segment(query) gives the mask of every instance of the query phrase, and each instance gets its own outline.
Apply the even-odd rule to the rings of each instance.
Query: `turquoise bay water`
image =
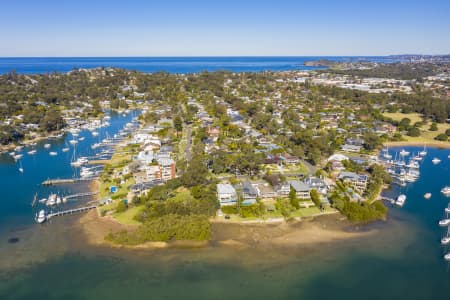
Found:
[[[42,226],[34,224],[30,202],[36,189],[45,196],[49,189],[36,186],[45,178],[71,176],[73,171],[68,164],[71,154],[50,157],[40,146],[36,157],[23,157],[24,174],[18,173],[16,164],[4,155],[0,164],[0,176],[3,193],[0,217],[0,299],[172,299],[426,299],[447,299],[450,285],[450,267],[441,257],[449,250],[438,243],[444,231],[437,224],[450,199],[439,193],[442,187],[450,184],[448,150],[428,149],[428,154],[421,166],[421,179],[405,188],[394,187],[385,194],[396,196],[401,192],[408,196],[404,208],[391,208],[388,221],[372,224],[364,228],[376,232],[360,238],[330,243],[290,247],[260,246],[239,248],[216,245],[200,249],[130,250],[88,246],[83,240],[73,223],[79,216],[56,219]],[[122,126],[131,116],[124,118],[117,115],[112,118],[111,131]],[[82,133],[87,139],[78,146],[80,152],[86,151],[93,140],[88,133]],[[14,235],[21,239],[17,244],[9,244],[6,240]],[[439,157],[442,161],[438,166],[431,163],[432,157]],[[427,191],[432,193],[432,199],[426,200],[422,197]],[[52,149],[58,150],[66,144],[62,141]],[[408,147],[409,152],[417,152],[422,148]]]

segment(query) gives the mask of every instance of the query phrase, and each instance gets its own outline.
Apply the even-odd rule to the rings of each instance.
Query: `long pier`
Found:
[[[89,206],[72,209],[61,211],[56,212],[46,215],[46,219],[49,219],[53,217],[66,215],[78,213],[88,211],[96,208],[98,206],[96,205],[91,205],[93,206]]]
[[[71,199],[78,198],[86,197],[91,196],[97,195],[100,192],[88,192],[84,193],[80,193],[69,195],[63,197],[63,202],[64,202]]]
[[[47,186],[55,185],[68,184],[80,182],[91,181],[99,178],[97,177],[90,177],[86,178],[81,178],[63,179],[49,179],[42,182],[42,185]]]

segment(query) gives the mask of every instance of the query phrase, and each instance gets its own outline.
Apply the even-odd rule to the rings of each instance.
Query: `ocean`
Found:
[[[45,149],[43,141],[36,146],[38,152],[33,157],[25,152],[20,165],[7,154],[0,155],[1,208],[0,213],[0,300],[32,299],[37,300],[67,299],[209,299],[336,299],[340,300],[365,299],[447,299],[450,285],[450,265],[443,260],[443,255],[450,251],[450,247],[440,245],[440,239],[448,228],[439,228],[438,222],[443,216],[450,199],[440,193],[441,188],[450,184],[450,149],[430,148],[420,168],[421,176],[419,180],[402,188],[395,186],[385,192],[386,196],[395,197],[402,192],[408,196],[403,208],[391,207],[386,221],[359,226],[361,231],[371,231],[369,235],[352,239],[289,247],[268,247],[258,243],[258,232],[248,237],[256,241],[249,247],[212,245],[204,248],[185,248],[128,250],[87,244],[77,225],[80,215],[56,218],[43,225],[37,225],[34,221],[36,210],[30,204],[36,192],[39,199],[54,191],[67,194],[86,189],[84,185],[53,187],[49,188],[40,186],[41,181],[50,178],[64,178],[73,176],[76,171],[70,167],[74,146],[67,154],[61,151],[71,138],[70,134],[60,139],[52,140],[50,149]],[[228,69],[232,71],[249,71],[302,69],[303,61],[320,58],[288,58],[0,58],[0,74],[14,69],[20,73],[66,72],[76,67],[114,66],[146,72],[166,71],[176,73],[196,72],[206,70]],[[111,126],[101,132],[101,138],[113,134],[130,121],[134,114],[112,114]],[[76,152],[80,155],[91,155],[90,145],[97,141],[87,130],[79,134],[86,139],[78,144]],[[417,153],[423,147],[404,147],[412,153]],[[443,161],[435,166],[431,161],[433,157],[438,157]],[[428,192],[432,193],[431,199],[425,200],[423,196]],[[58,156],[49,156],[49,150],[58,152]],[[401,148],[391,148],[392,153],[399,152]],[[17,239],[15,243],[10,243],[12,237]],[[21,165],[24,173],[17,171]]]
[[[319,69],[322,67],[312,67],[304,66],[304,62],[322,59],[342,62],[353,61],[369,61],[390,63],[395,61],[393,58],[380,56],[354,57],[343,56],[339,57],[320,57],[313,56],[309,57],[60,57],[22,57],[12,58],[0,57],[0,75],[14,70],[18,73],[27,74],[40,74],[54,72],[67,72],[77,68],[114,67],[140,71],[148,73],[157,72],[182,73],[192,73],[204,71],[211,71],[226,70],[234,72],[284,71],[291,70],[308,70]]]

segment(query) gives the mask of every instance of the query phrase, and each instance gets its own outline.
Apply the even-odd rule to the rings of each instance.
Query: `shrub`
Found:
[[[433,122],[430,127],[429,130],[432,131],[438,131],[438,127],[436,122]]]
[[[420,131],[417,127],[413,127],[409,129],[407,135],[413,137],[419,137],[420,135]]]
[[[441,141],[448,141],[448,137],[447,135],[442,133],[442,134],[437,135],[435,138],[436,140]]]
[[[119,213],[123,212],[127,210],[128,206],[125,202],[126,201],[119,201],[119,202],[116,207],[116,212]]]

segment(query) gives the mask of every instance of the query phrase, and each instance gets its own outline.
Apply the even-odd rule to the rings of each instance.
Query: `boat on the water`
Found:
[[[422,157],[427,155],[426,145],[424,145],[424,149],[418,153],[420,154],[418,155],[422,156]]]
[[[36,217],[36,221],[41,224],[45,222],[47,218],[44,210],[40,210],[37,216]]]
[[[17,154],[12,157],[16,160],[17,160],[21,159],[23,156],[23,154]]]
[[[51,144],[47,144],[49,143],[45,144],[44,143],[44,148],[48,149],[49,148],[51,147]]]
[[[444,259],[447,261],[450,261],[450,253],[448,253],[444,255]]]
[[[424,196],[425,199],[430,199],[432,195],[431,193],[426,193]]]
[[[406,149],[402,149],[399,154],[401,155],[399,156],[407,156],[411,153],[410,152],[405,150]]]
[[[445,186],[445,187],[441,189],[441,193],[447,196],[450,196],[450,186]]]
[[[67,147],[66,147],[62,149],[62,152],[68,152],[70,149]]]
[[[432,163],[434,164],[438,164],[442,161],[440,159],[435,157],[435,158],[432,159]]]
[[[447,237],[443,237],[441,240],[441,243],[442,245],[446,245],[450,244],[450,238],[449,236],[445,236]]]
[[[59,153],[52,151],[48,153],[50,154],[48,155],[55,156]]]
[[[70,140],[69,143],[73,145],[77,144],[78,142],[79,141],[72,139],[74,140]]]
[[[37,150],[31,150],[26,153],[29,155],[33,155],[37,153]]]
[[[450,219],[448,218],[444,219],[439,221],[439,226],[444,226],[442,227],[449,226],[450,224]]]
[[[396,200],[395,204],[399,206],[403,206],[406,200],[406,195],[402,194],[398,196]]]

